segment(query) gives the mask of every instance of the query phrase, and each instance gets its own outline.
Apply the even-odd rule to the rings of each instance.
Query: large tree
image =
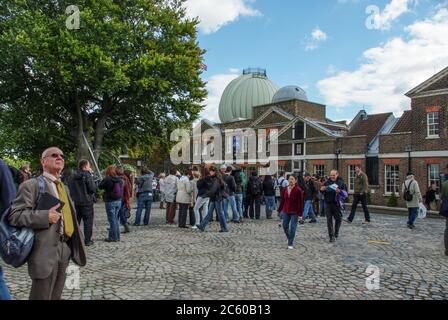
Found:
[[[94,149],[97,160],[103,148],[119,150],[122,144],[143,148],[156,144],[166,144],[169,131],[175,128],[188,126],[197,118],[206,94],[204,82],[200,79],[203,50],[199,46],[197,40],[197,19],[187,19],[183,4],[185,0],[132,0],[128,1],[96,0],[79,0],[75,2],[80,11],[80,28],[72,30],[66,27],[66,20],[71,18],[65,9],[74,1],[40,0],[1,0],[0,8],[0,149],[15,153],[24,158],[35,157],[44,146],[56,144],[76,153],[76,158],[88,157],[88,150],[83,138],[83,133]]]

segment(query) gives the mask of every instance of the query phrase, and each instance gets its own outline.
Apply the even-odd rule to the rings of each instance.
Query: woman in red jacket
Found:
[[[288,249],[293,249],[293,244],[296,232],[298,222],[302,219],[303,214],[304,202],[303,190],[297,185],[297,180],[295,176],[291,175],[288,181],[288,187],[283,189],[281,196],[281,202],[278,211],[282,213],[283,227],[288,240]]]

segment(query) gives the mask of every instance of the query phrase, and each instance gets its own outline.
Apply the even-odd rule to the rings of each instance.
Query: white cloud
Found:
[[[430,18],[423,21],[417,21],[405,28],[406,37],[396,37],[381,46],[369,49],[363,55],[365,62],[354,71],[340,71],[334,76],[318,81],[317,86],[326,103],[338,108],[342,108],[358,104],[372,107],[373,112],[393,111],[398,114],[405,109],[409,109],[410,101],[404,94],[434,74],[447,66],[448,62],[448,9],[442,8]]]
[[[226,24],[236,21],[241,17],[246,16],[260,16],[261,13],[250,5],[256,0],[187,0],[186,5],[187,13],[190,18],[199,17],[200,23],[199,27],[202,32],[206,34],[210,34],[217,31]]]
[[[221,97],[225,89],[229,83],[240,75],[239,69],[231,68],[230,73],[224,74],[218,74],[213,76],[208,80],[206,88],[208,92],[208,96],[205,102],[206,108],[201,112],[200,117],[202,119],[207,119],[213,122],[220,122],[218,110]]]
[[[417,3],[417,0],[393,0],[388,4],[387,4],[384,10],[380,13],[374,16],[375,21],[377,25],[377,28],[383,30],[387,30],[391,28],[391,23],[397,19],[402,15],[410,11],[410,7],[412,3]]]
[[[308,51],[318,49],[320,45],[320,43],[325,42],[328,38],[327,34],[324,32],[318,27],[317,27],[312,31],[311,36],[311,38],[307,37],[306,38],[307,40],[305,46],[305,50]]]

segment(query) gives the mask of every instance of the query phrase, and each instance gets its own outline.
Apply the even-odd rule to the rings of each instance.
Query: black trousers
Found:
[[[30,300],[61,300],[62,295],[65,284],[66,278],[66,270],[69,264],[69,260],[71,255],[71,251],[67,244],[59,241],[57,252],[57,260],[51,273],[49,277],[45,279],[32,279],[32,285],[30,295]]]
[[[93,205],[90,205],[86,206],[75,206],[77,216],[78,224],[81,224],[81,220],[83,221],[84,229],[84,233],[85,243],[89,242],[92,240],[92,236],[94,217],[94,209]]]
[[[196,224],[195,217],[194,208],[190,206],[189,209],[189,218],[190,226],[195,226]]]
[[[367,196],[364,192],[364,194],[354,194],[354,199],[351,210],[351,213],[348,219],[348,220],[352,222],[354,220],[356,212],[357,207],[359,203],[360,202],[361,202],[365,218],[366,221],[370,222],[370,215],[367,206]]]
[[[252,220],[255,216],[256,219],[260,219],[261,207],[261,196],[250,196],[248,197],[249,203],[249,215]]]
[[[325,203],[325,209],[327,220],[327,225],[329,236],[330,238],[337,237],[339,236],[339,232],[342,221],[342,214],[339,206],[335,203]]]
[[[181,203],[179,203],[179,222],[178,220],[179,227],[186,227],[187,219],[189,204]]]

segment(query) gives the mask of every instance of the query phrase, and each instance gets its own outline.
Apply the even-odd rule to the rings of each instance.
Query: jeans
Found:
[[[228,208],[229,202],[231,207],[233,215],[232,221],[237,222],[239,221],[239,215],[236,204],[236,199],[234,195],[233,196],[229,196],[229,198],[223,200],[224,216],[225,214],[226,220],[227,222],[228,220]]]
[[[239,220],[242,220],[243,218],[243,194],[241,193],[236,193],[235,196],[236,204],[239,215]]]
[[[122,204],[120,209],[119,220],[121,225],[126,225],[127,221],[126,215],[126,211],[127,209],[124,201],[123,199]]]
[[[409,217],[408,221],[408,225],[413,226],[418,215],[419,208],[408,208],[408,215]]]
[[[8,288],[5,281],[4,280],[3,275],[3,271],[0,265],[0,300],[10,300],[12,299],[9,292]]]
[[[221,229],[221,231],[228,232],[228,229],[227,222],[224,216],[222,205],[222,201],[210,201],[208,212],[206,216],[198,228],[201,230],[205,230],[205,229],[209,223],[210,220],[213,216],[213,211],[216,211],[218,216],[219,216],[219,221]]]
[[[320,199],[319,202],[320,200],[320,213],[321,217],[325,217],[326,216],[325,211],[325,203],[324,199]]]
[[[288,246],[293,246],[293,244],[295,237],[297,228],[298,220],[298,215],[293,215],[285,213],[282,213],[283,227],[283,228],[288,240]]]
[[[75,205],[78,223],[80,225],[82,220],[83,222],[85,243],[89,243],[92,239],[92,235],[94,216],[94,210],[93,205],[83,206],[79,206]]]
[[[354,200],[352,206],[351,213],[348,219],[351,223],[354,220],[356,212],[357,207],[359,203],[360,202],[361,202],[365,218],[365,222],[366,221],[370,222],[370,215],[367,206],[367,195],[365,194],[354,194]]]
[[[200,225],[200,224],[202,221],[200,212],[201,208],[206,208],[204,209],[208,211],[208,208],[210,199],[208,198],[206,198],[198,197],[195,204],[194,209],[195,216],[196,226]]]
[[[271,219],[272,217],[272,213],[275,208],[275,196],[265,196],[266,210],[266,215],[267,219]]]
[[[109,230],[109,235],[108,239],[112,241],[116,241],[120,240],[119,223],[118,219],[121,206],[121,200],[117,200],[119,201],[107,202],[105,203],[106,211],[110,227]]]
[[[138,195],[138,199],[136,215],[135,222],[136,225],[140,225],[141,221],[141,215],[144,208],[145,210],[144,223],[145,225],[149,225],[151,210],[152,203],[153,199],[153,195],[150,193],[144,193]]]
[[[339,232],[342,221],[342,214],[339,205],[335,203],[325,203],[325,210],[327,218],[327,226],[330,239],[334,238],[339,236]],[[334,220],[335,222],[332,221]]]
[[[317,219],[316,215],[314,211],[313,205],[313,201],[311,200],[306,200],[304,206],[303,221],[304,221],[308,218],[308,214],[314,223]]]

